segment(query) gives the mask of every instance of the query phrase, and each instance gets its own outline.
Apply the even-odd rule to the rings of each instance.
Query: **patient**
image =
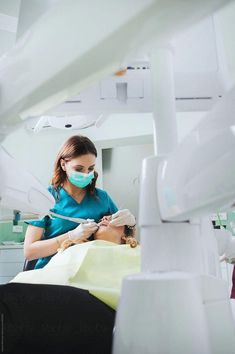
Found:
[[[119,244],[129,244],[132,248],[136,247],[138,243],[134,236],[135,236],[135,229],[134,227],[124,226],[119,226],[119,227],[108,224],[111,220],[111,216],[104,216],[100,221],[98,224],[99,228],[98,229],[93,235],[93,239],[96,240],[103,240],[113,242]],[[68,239],[63,242],[58,250],[60,252],[71,246],[77,244],[73,241]],[[85,241],[79,241],[78,243],[81,243],[89,241],[87,240]]]
[[[38,354],[57,353],[57,354],[82,352],[107,354],[111,353],[113,329],[115,317],[115,311],[118,301],[123,277],[140,272],[140,249],[134,237],[135,229],[124,227],[116,227],[109,225],[110,217],[105,217],[100,221],[98,230],[94,235],[94,241],[77,244],[65,243],[61,246],[61,251],[54,256],[44,268],[19,273],[10,283],[0,286],[0,304],[1,316],[7,324],[4,328],[4,342],[7,352],[14,354],[21,352]]]
[[[10,282],[15,282],[41,284],[66,285],[86,290],[112,308],[116,309],[120,293],[123,277],[140,272],[140,248],[134,236],[135,229],[123,226],[119,227],[109,224],[110,216],[104,216],[99,224],[99,228],[94,235],[94,240],[92,241],[75,244],[68,240],[64,241],[60,249],[56,255],[52,257],[48,264],[43,268],[20,273]]]

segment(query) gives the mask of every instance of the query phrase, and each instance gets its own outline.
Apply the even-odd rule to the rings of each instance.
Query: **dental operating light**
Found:
[[[59,129],[83,129],[87,128],[96,124],[97,117],[90,115],[77,115],[60,117],[56,116],[50,116],[46,115],[41,117],[40,117],[33,130],[35,134],[36,133],[40,132],[44,127],[51,127]]]

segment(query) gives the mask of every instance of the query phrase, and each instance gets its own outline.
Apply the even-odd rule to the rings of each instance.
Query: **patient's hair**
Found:
[[[51,182],[52,187],[53,187],[55,192],[56,192],[54,196],[58,199],[59,193],[58,193],[60,188],[63,184],[67,178],[66,172],[62,169],[61,164],[61,159],[66,160],[64,161],[69,161],[80,156],[88,154],[92,154],[97,158],[97,151],[95,146],[91,140],[87,137],[80,135],[74,135],[67,140],[62,146],[58,153],[55,161],[53,174]],[[98,177],[98,174],[95,170],[94,174],[94,178],[92,179],[92,183],[85,188],[93,195],[95,190],[96,181]]]
[[[135,226],[133,227],[132,227],[125,225],[124,228],[124,235],[122,237],[122,243],[131,245],[130,246],[130,247],[135,248],[138,244],[137,239],[136,241],[135,234],[136,230]]]
[[[135,248],[138,244],[138,242],[135,237],[135,227],[130,227],[125,225],[124,230],[124,234],[121,239],[121,243],[124,244],[129,244],[131,248]],[[63,251],[71,246],[78,244],[69,239],[65,239],[67,240],[64,240],[57,251],[59,252]]]

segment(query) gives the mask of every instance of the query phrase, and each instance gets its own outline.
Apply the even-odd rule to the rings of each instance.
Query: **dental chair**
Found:
[[[33,270],[34,269],[38,259],[32,260],[28,261],[30,260],[25,259],[23,267],[23,271]]]
[[[10,283],[0,285],[0,311],[4,324],[4,353],[16,354],[21,353],[28,354],[32,353],[37,354],[49,354],[53,353],[60,354],[65,354],[83,353],[91,354],[95,353],[100,354],[110,354],[112,346],[112,339],[115,316],[115,311],[111,308],[85,290],[69,286],[38,284]]]

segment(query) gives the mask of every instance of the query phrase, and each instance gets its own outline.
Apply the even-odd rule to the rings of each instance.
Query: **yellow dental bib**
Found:
[[[20,273],[10,282],[47,284],[62,285],[68,285],[88,290],[89,292],[114,309],[116,309],[120,293],[122,280],[124,276],[140,272],[140,245],[133,249],[128,245],[120,245],[106,241],[98,240],[72,246],[61,253],[56,254],[44,268]]]

